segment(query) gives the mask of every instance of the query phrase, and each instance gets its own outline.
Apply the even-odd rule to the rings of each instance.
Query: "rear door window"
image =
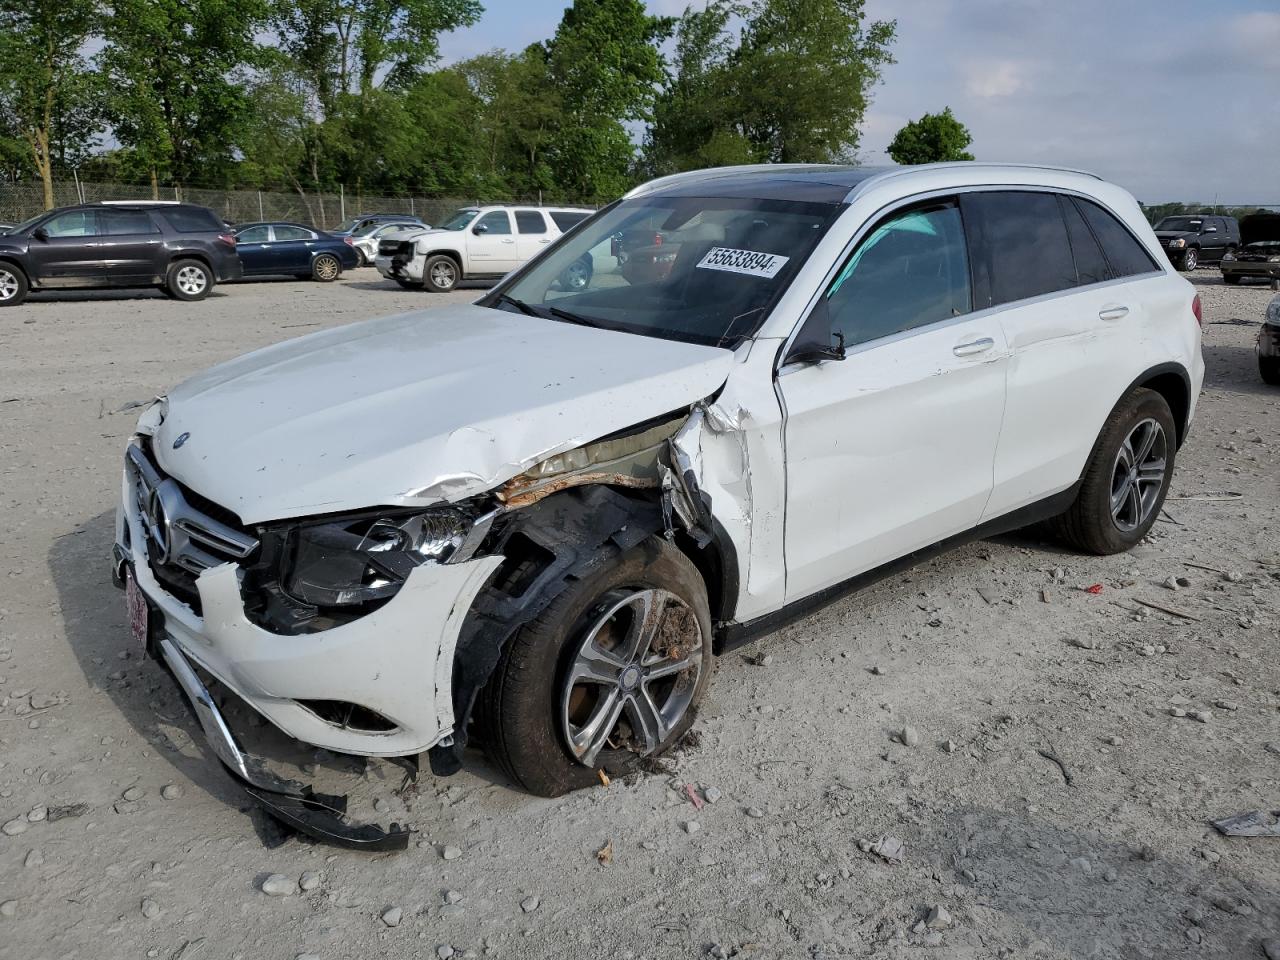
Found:
[[[99,229],[102,234],[112,236],[156,234],[158,229],[147,212],[140,210],[100,210],[98,214]]]
[[[515,214],[517,229],[520,234],[543,234],[547,232],[547,226],[541,212],[532,210],[516,210]]]
[[[562,232],[566,232],[586,218],[589,214],[584,212],[570,211],[552,211],[550,214],[551,219]]]
[[[290,225],[276,225],[274,228],[274,236],[277,241],[286,241],[309,240],[314,239],[314,234],[309,230],[301,227]]]
[[[1114,276],[1119,278],[1155,272],[1161,269],[1137,238],[1113,215],[1094,202],[1080,198],[1074,198],[1074,202],[1086,219],[1104,251]]]
[[[1077,275],[1065,224],[1056,194],[1030,191],[994,191],[964,194],[961,203],[980,282],[979,308],[999,305],[1069,289],[1076,285]]]
[[[1076,271],[1078,285],[1086,285],[1110,280],[1110,271],[1100,246],[1088,225],[1070,197],[1061,196],[1059,200],[1066,224],[1069,241]]]
[[[268,242],[269,238],[269,227],[266,225],[258,225],[241,231],[237,236],[238,243],[261,243]]]

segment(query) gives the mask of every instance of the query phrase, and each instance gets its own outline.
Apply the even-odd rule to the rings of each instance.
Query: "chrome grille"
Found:
[[[258,539],[221,522],[192,506],[177,481],[163,475],[151,461],[140,444],[134,443],[128,448],[126,461],[133,487],[139,516],[144,530],[149,558],[153,565],[177,567],[194,576],[219,564],[244,560],[258,547]]]

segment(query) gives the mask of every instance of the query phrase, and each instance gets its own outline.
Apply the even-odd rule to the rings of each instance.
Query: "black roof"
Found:
[[[794,167],[780,166],[739,169],[729,168],[722,172],[710,171],[707,175],[683,182],[678,181],[668,186],[658,184],[651,194],[667,197],[741,197],[769,200],[785,200],[830,203],[842,203],[853,188],[864,181],[883,172],[888,168],[841,165],[806,165]]]

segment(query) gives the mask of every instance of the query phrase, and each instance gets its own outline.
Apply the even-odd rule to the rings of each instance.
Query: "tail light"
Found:
[[[219,234],[217,238],[220,241],[232,247],[237,246],[237,238],[232,234]]]
[[[1201,299],[1197,293],[1192,300],[1192,312],[1198,324],[1202,329],[1203,326]]]

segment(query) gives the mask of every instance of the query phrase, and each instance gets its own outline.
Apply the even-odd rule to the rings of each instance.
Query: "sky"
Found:
[[[1143,201],[1280,205],[1280,1],[1270,0],[866,0],[870,19],[897,19],[896,63],[886,68],[863,125],[859,159],[872,166],[890,163],[884,150],[898,128],[908,120],[949,106],[974,136],[970,151],[980,160],[1044,163],[1085,169],[1123,185]],[[552,35],[566,4],[549,0],[483,0],[487,11],[477,25],[440,38],[445,63],[496,48],[517,49]],[[688,0],[646,0],[653,13],[679,15]]]

